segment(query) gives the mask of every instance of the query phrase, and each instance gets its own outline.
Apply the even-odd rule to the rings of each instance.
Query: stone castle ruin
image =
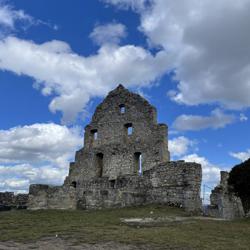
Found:
[[[119,85],[115,90],[111,91],[101,104],[97,106],[91,122],[85,128],[84,147],[75,153],[75,161],[70,164],[69,174],[66,178],[62,186],[56,187],[45,185],[30,185],[28,209],[94,209],[131,206],[150,204],[164,204],[184,207],[188,211],[196,212],[201,210],[200,188],[201,184],[201,165],[194,163],[188,163],[183,161],[171,162],[168,149],[167,130],[166,124],[157,124],[157,110],[139,95],[131,92]]]
[[[200,191],[202,175],[200,164],[181,161],[171,161],[168,149],[167,128],[166,124],[157,124],[157,113],[155,108],[139,95],[131,92],[119,85],[115,90],[111,91],[101,104],[97,107],[90,123],[85,128],[84,147],[75,153],[75,161],[70,164],[69,173],[62,186],[53,186],[38,184],[30,185],[29,194],[21,194],[15,195],[11,192],[0,193],[0,211],[14,209],[95,209],[121,207],[151,204],[163,204],[182,207],[187,211],[194,213],[201,213],[201,206]],[[227,182],[229,174],[222,170],[220,184],[213,189],[210,196],[211,204],[203,211],[206,215],[228,219],[241,217],[245,215],[240,198],[231,192]]]
[[[200,191],[202,174],[200,165],[195,163],[188,163],[183,161],[171,162],[168,149],[167,128],[166,124],[157,124],[157,113],[155,108],[139,95],[131,92],[119,85],[115,90],[111,91],[101,104],[97,106],[91,122],[85,128],[84,147],[75,153],[75,161],[70,164],[69,173],[62,186],[53,186],[37,184],[30,185],[29,194],[18,195],[8,192],[0,193],[0,210],[25,208],[32,209],[93,209],[110,208],[154,204],[163,204],[182,207],[191,212],[201,212],[201,206]]]

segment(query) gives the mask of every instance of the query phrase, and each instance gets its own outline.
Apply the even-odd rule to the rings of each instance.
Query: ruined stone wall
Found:
[[[135,175],[129,175],[119,176],[116,180],[111,180],[107,177],[100,178],[96,177],[92,178],[87,181],[81,183],[75,187],[71,187],[72,200],[64,199],[68,191],[64,186],[64,196],[59,192],[60,188],[50,188],[44,185],[42,186],[35,185],[31,187],[30,194],[30,201],[29,205],[32,208],[69,208],[68,201],[73,209],[72,203],[79,209],[96,209],[122,207],[151,204],[165,204],[185,208],[187,212],[198,213],[201,211],[200,187],[201,179],[201,165],[194,163],[178,162],[174,162],[162,163],[149,170],[144,171],[143,176]],[[72,194],[75,189],[75,195]]]
[[[29,190],[28,209],[32,210],[41,209],[76,209],[76,203],[77,205],[76,197],[76,193],[74,188],[73,187],[53,186],[37,184],[31,184]]]
[[[150,181],[150,186],[147,193],[147,200],[152,203],[172,204],[177,206],[184,207],[188,211],[199,212],[201,208],[200,189],[202,177],[202,172],[200,164],[186,162],[182,161],[174,162],[163,163],[148,171],[145,175]]]
[[[119,207],[150,204],[164,204],[183,207],[188,211],[197,212],[201,209],[200,191],[201,175],[201,169],[200,165],[194,163],[174,162],[164,163],[144,172],[142,176],[130,176],[130,175],[119,177],[115,180],[108,180],[108,178],[95,178],[92,180],[85,183],[77,190],[81,208],[96,209],[106,207]]]
[[[231,219],[240,218],[244,216],[244,212],[242,204],[241,199],[238,197],[231,191],[227,181],[228,181],[229,176],[228,172],[224,171],[221,171],[221,179],[220,184],[213,189],[212,192],[210,196],[210,201],[211,205],[208,208],[207,212],[209,216],[217,217],[227,219]]]
[[[0,192],[0,211],[2,211],[14,209],[25,209],[27,208],[28,198],[28,194],[18,194],[16,195],[12,192]]]

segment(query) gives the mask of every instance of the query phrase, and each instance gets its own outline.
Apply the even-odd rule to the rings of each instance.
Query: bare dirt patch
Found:
[[[168,216],[166,217],[159,217],[153,218],[155,217],[137,218],[122,218],[120,219],[122,223],[123,223],[130,226],[161,226],[159,225],[166,226],[167,224],[180,223],[193,223],[197,220],[220,221],[225,221],[225,219],[208,217],[196,216],[190,216],[186,217],[182,216]]]

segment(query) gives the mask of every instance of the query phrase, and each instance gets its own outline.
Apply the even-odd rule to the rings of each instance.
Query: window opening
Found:
[[[76,188],[76,184],[77,185],[76,181],[73,181],[71,184],[72,187]]]
[[[120,107],[120,113],[123,114],[125,113],[126,109],[125,110],[125,106],[126,105],[122,104],[118,107]]]
[[[140,152],[136,152],[134,155],[134,157],[135,163],[134,161],[135,169],[135,173],[139,173],[137,174],[142,175],[143,171],[142,166],[142,154]]]
[[[91,133],[94,140],[97,140],[98,138],[98,130],[97,129],[93,129],[92,131],[91,129]]]
[[[111,188],[114,188],[115,186],[115,180],[110,180],[110,184]]]
[[[97,172],[97,177],[102,177],[103,173],[103,154],[101,153],[100,153],[96,154]]]
[[[133,128],[132,123],[127,123],[129,124],[125,124],[125,127],[127,131],[127,135],[132,135],[133,133]]]

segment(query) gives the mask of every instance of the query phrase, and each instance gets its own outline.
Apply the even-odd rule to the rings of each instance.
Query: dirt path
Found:
[[[11,241],[4,242],[0,242],[0,250],[36,250],[34,249],[41,250],[139,250],[139,249],[143,250],[162,249],[162,248],[157,248],[153,246],[146,245],[142,245],[138,246],[118,243],[114,242],[99,243],[95,244],[91,244],[75,242],[73,240],[67,239],[58,238],[54,237],[56,238],[44,238],[40,240],[33,242],[24,243]],[[165,249],[177,249],[175,248],[163,248]]]
[[[118,249],[123,250],[127,250],[150,249],[145,247],[139,248],[135,246],[119,244],[111,242],[106,243],[90,244],[82,244],[71,242],[71,241],[58,238],[47,238],[35,242],[25,243],[14,242],[10,241],[6,242],[0,242],[0,249],[3,250],[27,250],[31,249],[46,250],[78,250],[113,250]]]

